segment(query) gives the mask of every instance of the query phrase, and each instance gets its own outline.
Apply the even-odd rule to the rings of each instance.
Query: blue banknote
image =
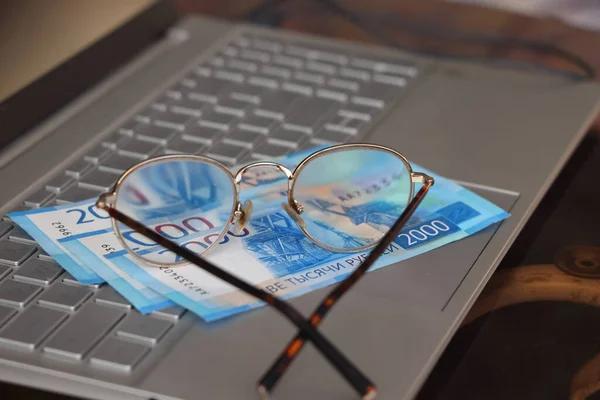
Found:
[[[126,298],[137,309],[142,313],[146,313],[173,305],[173,302],[162,295],[136,281],[126,274],[109,263],[93,264],[79,258],[77,254],[69,250],[64,244],[64,239],[75,235],[80,236],[93,235],[110,227],[110,219],[106,213],[94,207],[95,198],[83,202],[32,210],[9,213],[10,217],[33,237],[47,253],[53,257],[61,266],[80,282],[90,284],[108,282],[115,290]]]

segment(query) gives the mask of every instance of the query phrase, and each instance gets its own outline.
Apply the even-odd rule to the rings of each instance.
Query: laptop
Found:
[[[51,2],[1,12],[4,27],[18,13],[41,36],[27,52],[12,52],[13,62],[3,77],[10,76],[1,107],[0,212],[80,201],[105,192],[127,167],[152,155],[183,152],[209,155],[229,165],[251,160],[271,158],[316,145],[363,141],[389,146],[403,153],[411,161],[454,180],[509,211],[512,217],[471,237],[366,275],[322,324],[320,330],[377,384],[380,399],[413,399],[475,299],[594,118],[600,96],[600,86],[567,78],[423,57],[393,49],[195,16],[179,19],[168,1],[94,2]],[[81,398],[105,399],[256,399],[256,381],[297,331],[268,306],[211,324],[180,307],[171,307],[142,316],[108,285],[81,285],[58,266],[25,232],[4,216],[0,225],[0,381]],[[352,389],[310,345],[306,347],[272,394],[275,399],[352,399],[356,396]],[[290,301],[307,315],[331,288],[322,288]],[[200,107],[202,115],[193,122],[207,128],[194,136],[185,134],[184,113],[188,116]],[[166,136],[140,124],[154,119],[178,129]],[[16,59],[44,51],[51,61]],[[81,42],[65,49],[67,39]],[[76,19],[81,32],[70,29]]]

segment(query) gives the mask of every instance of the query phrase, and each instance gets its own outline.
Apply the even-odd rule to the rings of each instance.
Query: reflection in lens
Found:
[[[306,225],[306,231],[321,244],[346,251],[369,245],[381,239],[405,209],[410,199],[412,184],[410,173],[405,163],[395,155],[381,150],[371,149],[348,149],[325,154],[309,161],[301,171],[295,182],[293,197],[305,208],[301,216]]]
[[[141,167],[125,178],[118,190],[116,201],[117,210],[194,252],[200,255],[213,244],[224,230],[233,210],[235,195],[233,183],[228,173],[216,165],[194,160],[164,160]],[[176,255],[159,246],[154,242],[119,222],[118,228],[127,246],[134,252],[148,261],[156,263],[168,264],[181,261]]]

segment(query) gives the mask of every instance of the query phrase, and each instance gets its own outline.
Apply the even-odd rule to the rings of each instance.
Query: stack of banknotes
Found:
[[[177,304],[195,313],[208,322],[265,305],[190,263],[174,267],[158,267],[145,264],[124,249],[112,228],[110,217],[103,211],[95,208],[95,198],[77,203],[10,213],[10,217],[34,238],[65,270],[82,283],[108,283],[143,314]],[[285,183],[267,173],[245,181],[244,197],[254,201],[253,218],[240,234],[230,230],[214,250],[206,256],[208,260],[253,284],[283,298],[290,298],[340,281],[359,265],[368,252],[353,253],[337,253],[313,246],[305,246],[303,240],[280,241],[277,229],[298,230],[295,223],[280,206],[285,196]],[[388,266],[474,234],[490,225],[507,218],[509,214],[487,200],[443,177],[413,164],[415,170],[427,173],[435,178],[435,183],[405,228],[371,270]],[[276,161],[292,168],[315,149],[286,156]]]

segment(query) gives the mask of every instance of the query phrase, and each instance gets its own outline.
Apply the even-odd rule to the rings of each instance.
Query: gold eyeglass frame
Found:
[[[95,205],[100,209],[117,208],[118,194],[123,182],[133,173],[147,166],[167,161],[189,161],[206,163],[217,167],[224,171],[230,179],[234,196],[230,219],[224,224],[224,228],[217,238],[201,255],[205,256],[216,248],[230,228],[233,223],[236,232],[242,231],[251,215],[251,202],[247,201],[242,205],[239,200],[242,180],[245,173],[255,167],[273,167],[282,172],[288,178],[287,203],[282,203],[282,207],[295,222],[298,227],[312,242],[325,249],[335,252],[352,253],[366,250],[375,247],[381,239],[372,242],[362,247],[349,249],[332,247],[321,242],[309,233],[301,216],[303,209],[302,205],[295,200],[294,195],[296,180],[302,171],[312,160],[337,152],[352,149],[366,149],[382,151],[393,155],[403,163],[410,175],[410,189],[407,201],[407,206],[414,197],[415,183],[425,183],[433,178],[421,172],[414,172],[406,157],[391,148],[381,145],[365,143],[352,143],[331,146],[318,150],[304,158],[293,171],[280,163],[267,161],[258,161],[239,168],[235,175],[223,164],[212,158],[199,155],[183,155],[179,154],[158,156],[145,160],[134,165],[124,172],[119,178],[111,191],[101,194]],[[139,255],[129,248],[120,231],[119,225],[115,218],[111,218],[112,227],[121,245],[135,258],[146,264],[157,267],[167,266],[174,267],[189,263],[185,260],[172,263],[153,262]]]

